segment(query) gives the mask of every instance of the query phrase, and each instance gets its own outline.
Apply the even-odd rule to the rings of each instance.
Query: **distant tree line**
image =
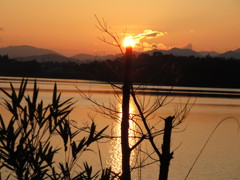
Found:
[[[223,87],[240,88],[240,60],[206,56],[205,58],[192,56],[188,57],[178,57],[171,55],[164,55],[159,52],[157,52],[152,55],[146,54],[141,54],[132,58],[132,81],[135,83],[154,84],[158,85],[179,86],[210,87]],[[28,61],[18,61],[13,59],[9,59],[7,55],[0,56],[0,76],[38,77],[51,78],[82,79],[107,81],[116,82],[122,82],[123,78],[123,71],[124,67],[123,58],[116,58],[115,60],[95,61],[87,63],[78,64],[75,62],[37,62],[36,60]]]

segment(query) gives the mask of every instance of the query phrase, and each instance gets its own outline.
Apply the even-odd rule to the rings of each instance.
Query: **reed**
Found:
[[[4,118],[0,113],[0,161],[1,179],[3,175],[3,170],[5,179],[17,179],[21,180],[26,179],[65,179],[69,180],[74,179],[110,179],[111,175],[111,171],[110,168],[102,169],[94,171],[92,166],[87,162],[83,162],[83,165],[78,163],[85,151],[91,150],[91,145],[103,138],[102,134],[106,129],[106,127],[98,131],[94,122],[89,126],[77,127],[69,118],[69,114],[72,112],[74,103],[72,98],[63,101],[60,94],[57,91],[57,85],[55,84],[53,89],[52,102],[46,106],[43,101],[38,99],[39,89],[37,86],[37,82],[35,81],[31,96],[26,94],[27,84],[27,80],[23,79],[18,91],[16,89],[10,82],[11,92],[8,92],[1,88],[0,91],[4,94],[3,101],[4,101],[3,105],[11,115],[9,119]],[[64,151],[64,160],[60,161],[56,155]],[[57,136],[60,140],[59,144],[53,143]]]

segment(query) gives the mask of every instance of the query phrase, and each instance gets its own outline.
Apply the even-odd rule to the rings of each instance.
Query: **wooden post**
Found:
[[[171,135],[172,131],[172,127],[173,119],[176,117],[172,116],[170,116],[165,119],[165,123],[163,139],[162,150],[162,155],[160,157],[160,173],[159,180],[166,180],[168,179],[168,175],[170,163],[170,161],[173,157],[173,153],[170,153]]]
[[[129,127],[129,111],[130,91],[130,87],[131,83],[130,79],[131,69],[131,64],[132,48],[133,47],[129,46],[126,48],[125,65],[124,79],[123,92],[122,112],[121,132],[121,138],[122,158],[122,171],[121,180],[129,180],[131,179],[130,166],[130,153],[131,153],[129,145],[129,139],[128,135]]]

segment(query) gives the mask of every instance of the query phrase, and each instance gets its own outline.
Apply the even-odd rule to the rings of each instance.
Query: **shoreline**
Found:
[[[200,97],[233,98],[240,98],[240,89],[238,88],[222,88],[216,87],[218,88],[210,87],[185,87],[177,86],[169,87],[171,86],[146,85],[142,85],[134,84],[134,86],[138,87],[137,94],[146,95],[154,95],[175,96],[196,97]],[[43,78],[23,77],[1,76],[0,77],[0,86],[2,82],[3,83],[8,83],[12,81],[16,82],[20,82],[23,78],[28,79],[30,82],[36,80],[42,83],[43,82],[56,82],[57,84],[66,83],[70,84],[72,83],[76,85],[81,85],[87,83],[96,85],[101,85],[105,84],[110,86],[106,86],[106,89],[91,89],[92,94],[93,93],[102,94],[113,94],[115,91],[112,90],[111,85],[106,82],[93,80],[75,79],[71,79]],[[76,89],[64,89],[58,88],[58,91],[61,92],[73,93],[79,91]],[[0,87],[4,89],[5,90],[11,90],[10,86],[6,87],[5,85],[4,87]],[[52,90],[48,89],[41,88],[41,91],[47,92]],[[85,92],[89,92],[89,89],[84,89],[81,91]],[[27,91],[31,91],[33,89],[31,88],[27,88]],[[121,83],[117,82],[116,85],[121,85]],[[16,89],[18,90],[17,86]]]

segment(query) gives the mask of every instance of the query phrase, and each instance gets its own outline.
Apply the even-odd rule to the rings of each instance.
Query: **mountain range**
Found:
[[[9,57],[10,58],[19,60],[24,61],[31,60],[35,60],[39,62],[49,61],[66,62],[71,61],[75,62],[80,63],[88,62],[96,60],[105,60],[109,59],[111,60],[116,58],[117,57],[121,56],[121,54],[115,55],[97,56],[89,54],[79,54],[69,57],[67,57],[59,53],[52,50],[39,48],[31,46],[24,45],[22,46],[11,46],[3,48],[0,48],[0,55],[8,55]],[[212,56],[213,57],[222,57],[227,59],[230,58],[239,59],[240,61],[240,48],[236,50],[232,51],[228,51],[220,54],[214,51],[196,51],[189,49],[171,48],[173,49],[167,50],[153,50],[145,52],[144,53],[152,55],[153,53],[158,52],[162,53],[163,54],[172,54],[176,56],[187,56],[204,57],[208,55]],[[142,53],[136,52],[133,53],[140,54]]]

